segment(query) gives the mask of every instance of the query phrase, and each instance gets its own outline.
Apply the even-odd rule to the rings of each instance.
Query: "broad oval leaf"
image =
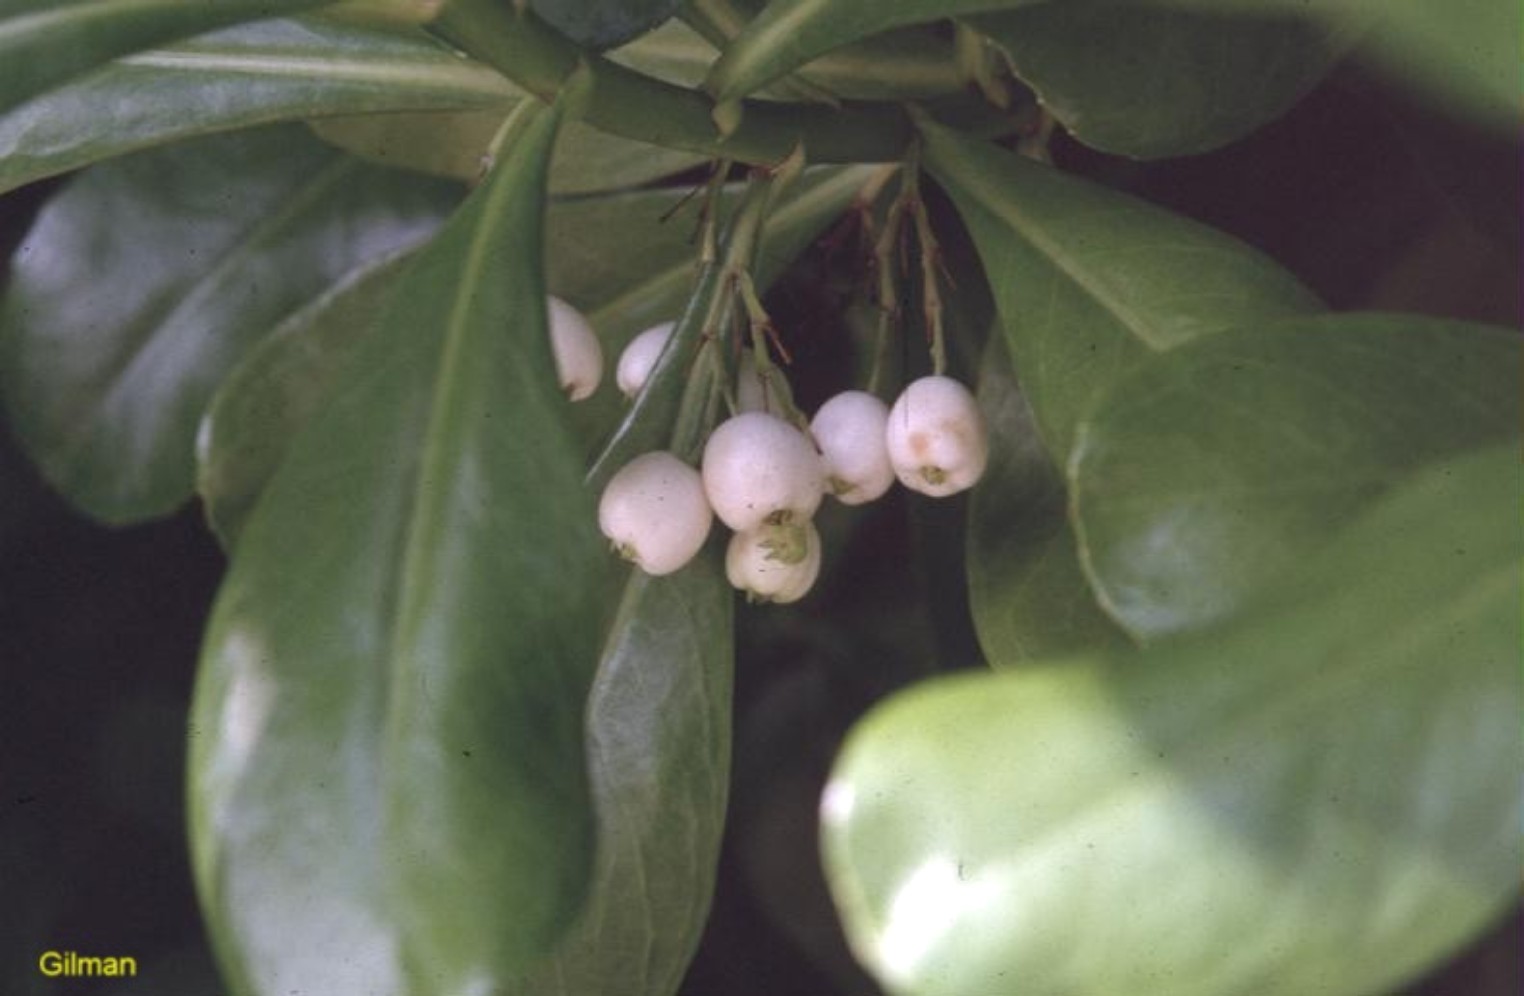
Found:
[[[422,240],[459,196],[451,186],[365,165],[332,150],[294,127],[211,137],[106,163],[81,174],[45,206],[15,255],[0,315],[0,382],[11,427],[49,481],[84,512],[107,522],[129,522],[166,514],[191,497],[194,480],[194,434],[205,404],[244,351],[295,308],[314,297],[358,262]]]
[[[117,57],[235,23],[274,17],[324,5],[324,0],[220,0],[216,3],[187,3],[182,0],[143,0],[126,4],[115,0],[13,0],[0,15],[0,112]]]
[[[1276,577],[1294,569],[1340,522],[1424,462],[1517,433],[1520,420],[1518,374],[1524,353],[1516,331],[1410,316],[1351,314],[1267,323],[1212,337],[1157,358],[1111,389],[1080,429],[1069,469],[1073,504],[1086,569],[1110,614],[1143,639],[1204,626],[1233,614]]]
[[[197,683],[190,785],[195,872],[219,955],[237,991],[270,994],[300,991],[428,994],[497,990],[549,952],[580,906],[591,870],[593,829],[582,740],[582,715],[610,605],[613,563],[604,549],[550,355],[540,252],[545,173],[558,114],[529,104],[507,125],[504,159],[438,237],[408,265],[377,328],[367,336],[332,400],[296,440],[246,526],[214,610]]]
[[[1312,558],[1281,599],[1211,635],[1164,644],[1141,655],[934,681],[890,699],[851,732],[822,802],[826,867],[855,950],[892,992],[928,996],[1024,991],[1092,996],[1147,992],[1164,996],[1353,996],[1386,991],[1452,952],[1509,905],[1517,893],[1520,858],[1519,701],[1520,483],[1512,447],[1489,450],[1415,477]]]
[[[1240,138],[1284,113],[1323,77],[1339,54],[1327,28],[1291,17],[1236,17],[1135,6],[1047,3],[1007,13],[970,18],[969,22],[1005,50],[1016,73],[1076,139],[1099,150],[1143,159],[1205,152]]]
[[[971,496],[967,526],[966,559],[971,616],[986,659],[992,667],[1012,667],[1034,659],[1102,650],[1121,650],[1129,645],[1123,630],[1101,609],[1080,562],[1077,538],[1069,521],[1066,481],[1041,444],[1030,408],[1015,381],[1003,338],[991,337],[978,378],[978,400],[989,427],[990,459],[984,476]]]
[[[705,87],[721,104],[743,98],[780,77],[793,72],[825,52],[895,28],[961,15],[1027,6],[1044,0],[847,0],[772,0],[723,51],[705,80]]]
[[[361,265],[312,302],[291,315],[246,354],[212,397],[196,436],[196,487],[209,523],[225,549],[231,550],[260,493],[278,468],[292,439],[321,409],[344,374],[357,348],[383,317],[390,290],[407,263],[406,255],[393,255]]]
[[[494,70],[461,58],[422,31],[382,31],[315,19],[288,19],[249,24],[201,36],[170,47],[136,53],[0,115],[0,191],[126,153],[204,134],[278,122],[343,114],[499,107],[498,124],[518,91]]]
[[[677,991],[702,934],[713,891],[728,798],[731,728],[732,610],[734,599],[714,548],[674,575],[656,579],[632,570],[587,706],[587,740],[594,805],[599,814],[598,847],[590,897],[578,920],[549,961],[508,991],[567,996],[670,996]]]
[[[964,136],[922,119],[926,164],[950,197],[972,237],[991,286],[1017,376],[1050,450],[1061,463],[1071,447],[1075,428],[1099,390],[1154,353],[1229,326],[1254,319],[1309,313],[1321,307],[1310,291],[1263,254],[1225,234],[1129,196],[1062,173],[985,142]]]
[[[666,21],[677,11],[682,0],[529,0],[529,6],[549,24],[578,44],[592,49],[603,49],[626,42]]]

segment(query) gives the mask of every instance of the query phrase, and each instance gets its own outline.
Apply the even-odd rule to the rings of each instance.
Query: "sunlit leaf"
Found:
[[[1518,662],[1521,543],[1518,459],[1512,446],[1483,452],[1414,477],[1310,558],[1291,588],[1226,629],[1136,655],[942,679],[911,689],[874,710],[849,736],[823,800],[825,864],[854,949],[892,993],[935,996],[1025,991],[1093,996],[1148,992],[1168,996],[1356,996],[1387,991],[1452,952],[1514,901],[1521,858],[1518,703],[1523,690]]]
[[[323,413],[298,436],[244,529],[210,623],[197,690],[190,781],[194,864],[204,906],[224,968],[239,992],[444,993],[499,990],[551,950],[583,902],[591,871],[594,828],[585,766],[582,717],[610,608],[614,565],[600,537],[550,356],[540,252],[546,170],[558,115],[528,104],[509,124],[499,166],[433,242],[414,257]]]
[[[1070,469],[1073,506],[1088,572],[1110,613],[1143,638],[1200,627],[1232,615],[1269,583],[1314,553],[1337,524],[1422,464],[1471,446],[1517,433],[1520,422],[1518,372],[1524,359],[1519,336],[1508,330],[1408,316],[1353,314],[1263,324],[1193,343],[1154,360],[1115,387],[1080,428]]]

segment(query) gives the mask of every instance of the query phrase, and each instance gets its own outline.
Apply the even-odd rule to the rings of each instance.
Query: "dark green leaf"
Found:
[[[1102,151],[1144,159],[1208,151],[1244,136],[1286,111],[1326,73],[1338,53],[1325,28],[1291,17],[1223,17],[1208,13],[1080,3],[1047,3],[1016,11],[969,19],[974,28],[991,37],[1006,51],[1018,76],[1034,90],[1046,108],[1080,141]]]
[[[991,443],[990,463],[970,502],[966,549],[970,608],[981,647],[990,666],[1007,668],[1033,659],[1096,650],[1115,650],[1128,646],[1124,634],[1100,608],[1079,560],[1077,540],[1068,519],[1067,493],[1063,476],[1044,450],[1030,410],[1015,381],[1003,339],[992,338],[978,380],[978,399],[988,424]]]
[[[197,692],[190,784],[195,869],[213,935],[236,991],[428,994],[498,991],[551,949],[582,903],[591,870],[593,833],[581,720],[610,608],[614,563],[603,547],[550,356],[540,253],[545,174],[558,115],[528,104],[510,123],[499,165],[439,236],[410,263],[379,326],[364,341],[333,399],[295,441],[246,526],[210,623]]]
[[[364,264],[314,301],[293,314],[245,355],[213,396],[196,437],[197,461],[196,486],[210,524],[225,548],[231,550],[261,491],[279,466],[294,436],[319,412],[343,374],[357,347],[383,317],[389,291],[406,263],[406,256],[392,256]]]
[[[0,116],[0,191],[128,152],[204,134],[281,121],[365,112],[499,107],[498,122],[518,91],[494,71],[462,59],[422,32],[385,32],[311,19],[254,23],[203,36],[172,47],[134,54]]]
[[[1138,656],[936,680],[888,700],[850,734],[822,803],[826,865],[854,947],[892,993],[943,996],[1026,991],[1091,996],[1148,993],[1164,996],[1356,996],[1384,992],[1450,953],[1506,908],[1516,895],[1520,859],[1519,717],[1520,487],[1516,452],[1511,447],[1486,451],[1415,477],[1313,557],[1279,601],[1211,636],[1165,644]]]
[[[1267,583],[1305,559],[1341,521],[1424,462],[1519,432],[1518,372],[1524,357],[1515,332],[1427,318],[1362,314],[1321,317],[1258,325],[1181,347],[1117,384],[1080,428],[1070,468],[1074,510],[1086,567],[1107,609],[1132,632],[1145,638],[1206,625],[1235,613]]]
[[[623,43],[657,26],[675,13],[682,0],[529,0],[529,6],[548,23],[580,45],[595,49],[602,49]]]
[[[1148,204],[927,122],[923,124],[927,166],[951,197],[973,239],[990,283],[1019,380],[1050,451],[1061,461],[1070,448],[1075,425],[1099,390],[1153,353],[1245,320],[1317,311],[1319,303],[1296,279],[1252,248],[1224,234]]]
[[[215,3],[188,3],[183,0],[140,0],[131,4],[114,0],[11,0],[0,14],[0,112],[120,56],[236,23],[279,16],[324,5],[322,0],[219,0]]]
[[[14,258],[0,322],[0,382],[12,428],[50,482],[87,513],[108,522],[125,522],[167,514],[193,494],[195,428],[212,393],[249,345],[261,339],[285,314],[314,297],[358,262],[426,237],[458,195],[453,187],[359,164],[292,128],[213,137],[100,165],[80,175],[45,207]]]
[[[782,76],[789,74],[823,53],[894,28],[965,14],[1029,6],[1042,0],[819,0],[773,0],[733,40],[713,67],[704,85],[719,102],[741,99]]]
[[[598,852],[589,904],[552,959],[511,991],[533,996],[669,996],[677,991],[705,925],[713,888],[728,795],[731,712],[731,617],[734,598],[720,567],[718,550],[712,548],[678,574],[656,579],[632,570],[588,704],[588,751],[595,806],[599,816]]]

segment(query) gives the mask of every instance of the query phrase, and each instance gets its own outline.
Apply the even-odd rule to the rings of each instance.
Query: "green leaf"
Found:
[[[1028,6],[1041,0],[840,0],[772,0],[724,50],[707,77],[704,87],[721,103],[737,100],[796,70],[823,53],[894,28],[960,15]]]
[[[421,31],[387,32],[312,19],[253,23],[202,36],[171,47],[135,54],[0,115],[0,192],[118,155],[199,135],[282,121],[367,112],[499,107],[499,124],[517,90],[492,69],[462,59]]]
[[[1256,325],[1182,347],[1149,363],[1115,386],[1080,428],[1070,468],[1073,506],[1087,571],[1109,613],[1144,639],[1199,627],[1230,616],[1268,583],[1297,567],[1340,522],[1427,461],[1519,433],[1518,371],[1524,355],[1517,332],[1413,316],[1351,314]]]
[[[446,185],[359,164],[292,128],[217,136],[100,165],[78,176],[44,208],[12,260],[10,280],[0,311],[0,383],[12,429],[49,481],[82,510],[104,521],[122,523],[168,514],[193,494],[195,429],[211,394],[244,352],[287,314],[361,261],[426,237],[458,195]]]
[[[991,447],[989,465],[970,502],[966,547],[970,608],[980,644],[989,663],[996,667],[1013,666],[1029,660],[1094,650],[1120,650],[1129,645],[1123,631],[1101,610],[1079,560],[1077,540],[1068,518],[1067,491],[1064,478],[1043,447],[1030,410],[1015,381],[1003,339],[991,338],[978,379],[978,399],[989,428]]]
[[[7,109],[115,58],[239,22],[269,18],[322,6],[324,0],[220,0],[216,3],[189,3],[179,0],[11,0],[0,14],[0,112]]]
[[[225,549],[231,550],[257,499],[284,458],[292,439],[320,410],[340,381],[355,351],[384,315],[389,292],[408,260],[403,254],[364,263],[312,302],[294,313],[247,353],[213,396],[196,436],[196,485],[209,523]]]
[[[529,0],[529,6],[549,24],[578,44],[592,49],[602,49],[623,43],[655,27],[672,16],[682,0]]]
[[[1339,53],[1325,28],[1292,17],[1227,17],[1199,12],[1076,3],[1048,3],[1002,14],[971,18],[969,23],[998,43],[1009,57],[1017,75],[1035,91],[1045,107],[1081,142],[1105,152],[1143,158],[1167,157],[1207,151],[1240,138],[1284,113],[1323,77]]]
[[[632,570],[588,704],[588,752],[595,807],[599,815],[598,847],[590,901],[550,962],[508,991],[528,994],[670,996],[677,991],[704,928],[713,890],[727,803],[731,729],[732,607],[735,599],[721,569],[717,547],[671,577],[653,578]]]
[[[509,124],[499,166],[399,280],[380,325],[366,337],[333,399],[298,437],[245,528],[210,622],[197,689],[190,777],[194,866],[211,930],[234,990],[268,994],[302,991],[430,994],[498,990],[552,949],[586,894],[594,833],[582,740],[582,715],[610,605],[613,564],[598,534],[550,356],[540,251],[546,169],[559,114],[528,104]]]
[[[506,110],[449,113],[389,114],[335,118],[312,123],[321,138],[373,161],[460,179],[474,179],[481,174],[491,141],[506,115]],[[590,193],[634,187],[687,169],[705,161],[699,155],[620,138],[575,121],[564,125],[551,172],[551,193],[561,195]]]
[[[1002,149],[923,121],[926,165],[947,192],[972,237],[990,283],[1018,377],[1048,447],[1060,462],[1071,447],[1076,422],[1085,414],[1097,392],[1150,355],[1222,328],[1257,318],[1307,313],[1321,307],[1309,290],[1264,255],[1225,234],[1133,198],[1062,173]]]
[[[1210,636],[1164,644],[1141,655],[936,680],[888,700],[851,732],[823,800],[824,852],[831,884],[855,949],[891,992],[935,996],[1021,991],[1097,996],[1147,992],[1168,996],[1348,996],[1384,992],[1454,951],[1514,900],[1520,861],[1519,699],[1520,483],[1511,447],[1482,452],[1417,476],[1311,558],[1280,600]]]

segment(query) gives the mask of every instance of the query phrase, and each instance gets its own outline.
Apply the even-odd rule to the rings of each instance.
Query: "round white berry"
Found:
[[[616,381],[619,388],[626,397],[632,399],[639,393],[649,378],[675,327],[676,322],[666,322],[645,330],[631,340],[621,354],[616,367]]]
[[[640,455],[615,473],[605,488],[599,503],[599,526],[604,535],[612,541],[618,552],[650,575],[670,574],[688,563],[703,545],[713,520],[699,473],[671,452],[657,451]]]
[[[782,524],[765,524],[754,530],[736,533],[728,544],[726,562],[727,577],[733,586],[745,592],[751,600],[786,604],[798,600],[811,588],[819,574],[821,562],[821,547],[819,533],[810,521]]]
[[[781,369],[774,366],[770,376],[764,379],[758,368],[752,351],[748,348],[741,354],[738,364],[736,390],[737,411],[742,412],[766,412],[775,414],[786,410],[792,399],[790,387]]]
[[[973,486],[982,477],[988,458],[987,429],[974,397],[959,381],[940,375],[921,378],[908,385],[892,407],[885,434],[889,458],[899,480],[908,488],[935,497],[951,495]]]
[[[739,532],[757,528],[765,522],[780,523],[808,520],[822,501],[824,482],[823,468],[813,443],[793,425],[774,415],[750,411],[732,417],[715,429],[706,444],[701,465],[704,490],[715,513],[728,527]]]
[[[828,491],[844,504],[855,505],[875,500],[886,492],[896,477],[889,459],[886,437],[889,408],[883,401],[870,393],[854,390],[837,394],[820,407],[811,423],[811,433],[821,453]]]
[[[603,360],[601,346],[597,337],[587,320],[579,311],[566,302],[554,296],[548,296],[547,305],[551,341],[559,382],[572,401],[579,401],[591,395],[601,381]]]

